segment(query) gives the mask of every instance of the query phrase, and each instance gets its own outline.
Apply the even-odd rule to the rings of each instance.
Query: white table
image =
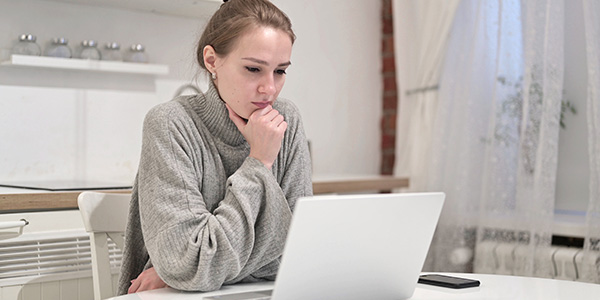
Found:
[[[469,274],[460,274],[444,273],[448,275],[478,279],[481,283],[480,287],[461,289],[457,290],[426,285],[418,284],[411,300],[428,300],[475,299],[484,300],[488,299],[501,300],[560,300],[600,300],[600,284],[594,284],[548,279],[499,275]],[[266,283],[242,284],[223,287],[220,291],[206,293],[182,292],[168,288],[115,297],[114,300],[189,300],[199,300],[206,296],[269,289],[274,285],[271,281]]]

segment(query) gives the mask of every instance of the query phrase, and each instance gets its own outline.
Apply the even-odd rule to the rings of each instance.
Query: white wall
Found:
[[[281,95],[295,101],[302,111],[307,134],[312,143],[313,153],[314,174],[378,174],[380,159],[380,123],[382,107],[381,52],[381,1],[349,0],[273,0],[277,5],[288,14],[293,23],[293,28],[298,37],[293,49],[292,62],[286,84]]]
[[[158,103],[170,100],[177,87],[186,82],[197,80],[203,90],[207,84],[196,77],[197,67],[194,61],[194,47],[205,20],[161,15],[118,9],[36,0],[0,0],[0,56],[6,55],[21,33],[36,34],[42,47],[53,37],[65,36],[73,48],[84,39],[94,39],[102,43],[115,40],[125,46],[135,43],[145,44],[151,63],[168,64],[171,70],[168,76],[148,76],[0,67],[0,182],[29,180],[82,179],[130,183],[135,175],[139,158],[142,119],[148,109]],[[276,4],[289,14],[298,38],[293,51],[292,65],[282,96],[291,99],[300,107],[308,137],[312,141],[314,174],[377,174],[379,165],[379,121],[381,113],[380,46],[380,1],[311,1],[277,0]]]

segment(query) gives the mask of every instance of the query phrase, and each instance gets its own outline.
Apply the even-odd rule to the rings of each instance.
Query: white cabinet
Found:
[[[6,33],[0,41],[0,71],[0,85],[8,83],[1,76],[17,68],[19,73],[41,70],[47,74],[53,70],[71,71],[75,70],[98,73],[153,75],[161,75],[165,78],[187,79],[193,78],[196,64],[194,58],[195,44],[206,22],[222,4],[222,0],[26,0],[20,1],[0,0],[0,28],[6,28]],[[144,45],[151,64],[139,64],[109,61],[92,61],[73,59],[59,59],[48,57],[30,57],[9,55],[20,34],[31,34],[36,36],[38,45],[44,50],[52,39],[59,37],[67,38],[74,53],[79,48],[82,40],[96,40],[100,48],[107,43],[118,42],[122,47],[122,52],[127,51],[129,45],[136,44]]]
[[[0,182],[59,180],[92,180],[131,183],[136,173],[140,154],[142,125],[146,112],[158,104],[171,100],[178,87],[194,79],[199,69],[195,60],[195,45],[206,23],[206,17],[174,15],[172,8],[182,7],[180,11],[190,11],[192,3],[214,4],[213,9],[219,8],[219,1],[183,0],[158,1],[152,0],[87,1],[39,0],[0,0],[0,74],[0,178]],[[53,37],[66,37],[74,53],[82,40],[94,39],[101,45],[110,42],[119,42],[124,50],[130,44],[144,44],[150,63],[136,63],[27,56],[9,55],[18,35],[25,33],[35,34],[42,50]],[[139,7],[135,9],[125,6],[135,2]],[[161,9],[153,7],[153,3],[164,5]],[[143,8],[153,8],[154,13]],[[203,14],[212,14],[208,9]]]
[[[50,2],[65,3],[93,7],[112,8],[127,11],[136,11],[156,14],[196,19],[202,20],[206,20],[218,9],[223,2],[222,0],[44,0],[41,2]],[[0,67],[18,67],[54,69],[107,72],[136,74],[159,75],[169,75],[169,66],[158,64],[141,64],[121,62],[105,61],[94,61],[74,59],[64,59],[48,57],[32,57],[13,55],[7,57],[5,49],[4,55],[0,55]]]

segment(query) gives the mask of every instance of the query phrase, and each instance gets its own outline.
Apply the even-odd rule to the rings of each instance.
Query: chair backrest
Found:
[[[81,193],[78,197],[78,206],[81,213],[85,229],[90,234],[90,238],[92,261],[94,299],[99,300],[115,296],[116,288],[113,284],[109,255],[108,237],[122,250],[124,245],[123,233],[125,231],[131,194],[125,193],[112,193],[90,192],[86,191]]]

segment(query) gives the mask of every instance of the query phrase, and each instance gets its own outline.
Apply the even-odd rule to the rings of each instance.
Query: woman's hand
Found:
[[[168,286],[158,275],[153,266],[140,274],[137,278],[133,280],[131,285],[129,289],[128,288],[128,293],[134,293],[143,291],[156,289],[163,288]]]
[[[270,106],[254,111],[249,117],[247,122],[238,115],[227,105],[230,119],[231,119],[250,145],[250,157],[256,158],[264,164],[267,168],[271,168],[279,152],[284,134],[287,128],[287,124],[281,114]]]

